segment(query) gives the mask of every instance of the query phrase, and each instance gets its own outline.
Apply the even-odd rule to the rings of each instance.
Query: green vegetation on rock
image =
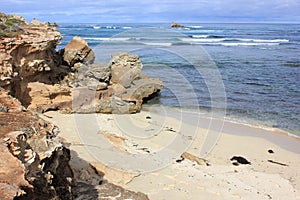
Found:
[[[24,23],[24,20],[21,18],[17,16],[13,15],[6,15],[2,13],[0,13],[0,37],[11,37],[16,36],[22,32],[22,28],[19,26]]]

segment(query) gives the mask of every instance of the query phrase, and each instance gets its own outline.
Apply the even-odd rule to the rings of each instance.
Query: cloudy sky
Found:
[[[169,22],[173,21],[180,22],[287,22],[300,23],[300,0],[140,0],[136,1],[132,0],[44,0],[0,0],[0,12],[20,14],[28,20],[35,18],[43,21],[60,22],[128,22]]]

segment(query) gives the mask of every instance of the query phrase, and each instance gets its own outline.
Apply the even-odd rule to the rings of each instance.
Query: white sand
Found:
[[[269,130],[228,122],[222,123],[218,120],[212,123],[210,119],[185,114],[183,120],[178,120],[179,116],[164,116],[155,112],[143,112],[132,115],[79,114],[75,115],[64,115],[57,112],[47,112],[43,118],[58,125],[62,131],[60,136],[70,143],[70,149],[81,158],[92,164],[97,168],[105,173],[105,178],[128,189],[145,193],[153,200],[167,200],[230,199],[300,199],[300,140],[280,133],[276,130]],[[205,147],[204,142],[209,137],[210,144],[215,144],[205,157],[210,166],[201,165],[186,159],[180,162],[175,162],[184,151],[200,158],[206,150],[211,149]],[[234,166],[229,159],[234,156],[242,156],[251,162],[251,165],[244,165]],[[74,156],[72,165],[80,165]],[[286,166],[269,162],[269,160],[288,165]],[[195,127],[195,119],[200,119],[200,123]],[[216,131],[223,126],[221,135]],[[273,150],[273,154],[268,153],[269,148]],[[148,115],[152,119],[147,119]]]

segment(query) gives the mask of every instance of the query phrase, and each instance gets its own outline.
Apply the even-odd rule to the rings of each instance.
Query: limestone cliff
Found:
[[[151,79],[141,74],[142,64],[138,56],[130,54],[125,52],[112,54],[111,63],[101,63],[93,64],[95,57],[94,52],[82,38],[76,36],[61,50],[57,52],[56,47],[62,37],[56,30],[55,24],[45,23],[34,20],[28,24],[23,18],[13,15],[8,15],[0,14],[0,24],[3,29],[1,33],[0,44],[0,86],[10,92],[14,97],[18,98],[25,107],[39,112],[43,112],[49,110],[63,110],[69,112],[92,112],[115,113],[133,113],[138,111],[142,108],[143,99],[148,97],[162,89],[163,85],[161,81],[157,79]]]

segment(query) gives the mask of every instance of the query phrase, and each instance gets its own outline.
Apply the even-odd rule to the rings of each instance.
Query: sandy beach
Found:
[[[193,113],[179,113],[175,110],[170,111],[159,108],[143,110],[138,114],[124,115],[96,114],[63,114],[52,111],[44,113],[42,117],[60,127],[61,131],[60,135],[64,144],[69,147],[76,156],[72,156],[71,165],[77,174],[86,167],[78,158],[84,160],[105,174],[104,178],[127,189],[144,193],[148,195],[149,199],[159,200],[180,199],[192,200],[205,199],[300,199],[300,142],[299,138],[289,136],[282,131],[275,129],[258,127],[213,119]],[[248,164],[244,164],[239,158],[244,158]]]

